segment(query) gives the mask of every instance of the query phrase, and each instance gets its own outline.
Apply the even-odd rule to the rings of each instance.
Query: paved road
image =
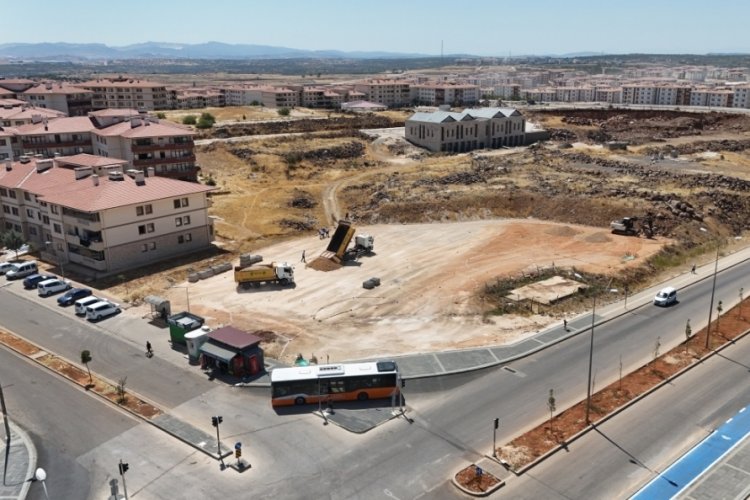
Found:
[[[4,347],[0,347],[0,370],[9,417],[30,435],[37,449],[37,466],[45,469],[48,475],[47,485],[51,498],[87,499],[90,486],[88,471],[78,463],[77,459],[89,450],[137,425],[138,421],[76,388],[60,377],[12,353]],[[44,499],[44,494],[39,483],[33,483],[29,491],[29,500]]]
[[[195,370],[175,370],[174,366],[158,358],[147,359],[144,355],[144,347],[136,346],[102,330],[107,328],[107,322],[117,319],[112,318],[93,325],[82,319],[75,318],[70,308],[40,307],[34,300],[35,292],[22,290],[21,282],[13,282],[0,289],[0,316],[3,326],[57,354],[79,363],[81,350],[87,349],[91,351],[93,360],[90,364],[91,369],[115,382],[126,375],[128,388],[147,397],[164,408],[170,408],[191,399],[214,386]],[[133,322],[132,328],[143,327],[137,322]],[[53,304],[54,298],[47,298],[46,303]],[[8,288],[13,287],[13,292]]]
[[[668,467],[672,462],[734,414],[750,400],[750,377],[745,360],[750,359],[750,338],[745,338],[644,399],[570,445],[567,452],[561,451],[520,478],[511,478],[499,496],[503,498],[533,499],[544,498],[625,498]],[[664,481],[683,481],[678,478],[665,477]]]

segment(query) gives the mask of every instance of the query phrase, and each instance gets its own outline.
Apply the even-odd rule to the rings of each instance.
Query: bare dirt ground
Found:
[[[229,324],[249,330],[271,330],[279,336],[279,341],[266,347],[268,355],[291,362],[298,352],[305,356],[327,354],[331,359],[342,360],[508,343],[517,340],[555,320],[549,316],[507,317],[498,321],[485,315],[486,306],[476,299],[487,283],[495,278],[541,267],[574,268],[594,273],[610,274],[639,264],[661,248],[665,241],[612,235],[599,228],[550,223],[534,220],[507,220],[503,221],[479,221],[445,224],[382,225],[360,227],[361,231],[375,236],[376,255],[361,257],[358,263],[327,272],[313,270],[300,262],[302,250],[306,250],[308,263],[324,250],[329,240],[307,237],[256,249],[267,261],[288,261],[295,266],[296,287],[288,288],[272,285],[237,291],[231,272],[189,285],[191,311],[207,318],[209,325]],[[174,311],[186,305],[183,289],[169,295]],[[374,276],[381,278],[381,286],[371,290],[362,288],[362,281]]]

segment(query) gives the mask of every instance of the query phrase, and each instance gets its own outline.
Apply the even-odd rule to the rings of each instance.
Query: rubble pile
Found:
[[[208,138],[225,138],[252,135],[260,135],[290,133],[306,133],[318,131],[352,130],[371,128],[388,128],[404,126],[404,121],[393,119],[378,115],[367,114],[350,117],[331,117],[333,118],[288,120],[251,123],[233,124],[215,127],[204,132]]]

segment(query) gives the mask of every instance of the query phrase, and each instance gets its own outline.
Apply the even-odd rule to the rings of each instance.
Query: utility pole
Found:
[[[594,298],[592,314],[592,321],[590,335],[590,342],[587,387],[587,396],[585,416],[585,421],[587,425],[590,424],[591,388],[592,369],[593,359],[593,345],[594,337],[595,315],[596,302],[597,294],[595,294]]]
[[[493,431],[493,449],[492,454],[493,458],[497,458],[496,445],[496,432],[499,426],[499,418],[495,418],[494,420]]]
[[[716,253],[715,266],[710,302],[708,323],[706,337],[706,342],[705,347],[707,350],[710,349],[710,343],[711,325],[713,308],[715,293],[716,281],[718,270],[718,265],[720,246],[717,240],[717,248]]]

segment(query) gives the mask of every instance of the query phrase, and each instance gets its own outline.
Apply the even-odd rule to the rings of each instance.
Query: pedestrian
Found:
[[[151,357],[153,354],[152,346],[150,342],[148,340],[146,343],[146,353],[147,357]]]
[[[691,271],[694,274],[696,274],[696,264],[693,264]]]
[[[303,249],[301,257],[301,261],[302,263],[306,263],[305,249],[304,251]]]
[[[567,333],[568,329],[567,324],[567,319],[564,319],[564,329]]]

